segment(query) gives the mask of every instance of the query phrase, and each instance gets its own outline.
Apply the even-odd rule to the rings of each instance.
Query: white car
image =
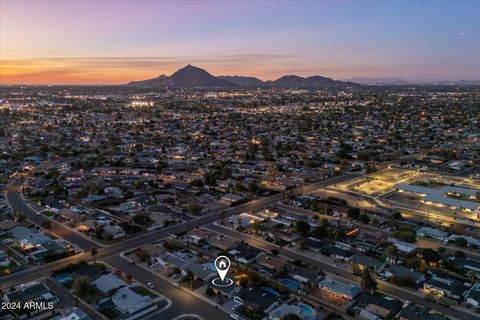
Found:
[[[149,288],[153,289],[156,287],[152,284],[154,283],[148,282],[146,284]]]
[[[233,313],[234,314],[230,314],[230,316],[231,318],[236,320],[240,320],[240,318],[237,314]]]
[[[180,284],[176,282],[171,284],[173,285],[172,286],[176,288],[180,288]]]

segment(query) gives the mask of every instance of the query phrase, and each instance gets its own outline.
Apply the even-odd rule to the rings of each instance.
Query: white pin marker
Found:
[[[230,267],[230,261],[228,257],[224,256],[221,256],[217,257],[214,264],[221,280],[223,282],[227,274]]]

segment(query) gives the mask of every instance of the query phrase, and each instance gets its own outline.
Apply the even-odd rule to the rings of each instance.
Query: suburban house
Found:
[[[342,299],[347,301],[351,301],[358,297],[362,291],[360,287],[357,285],[349,283],[336,279],[329,278],[325,278],[318,283],[319,288],[323,294],[334,299]]]
[[[121,312],[124,316],[128,316],[127,319],[137,319],[157,309],[157,305],[153,303],[152,297],[148,296],[143,296],[133,291],[127,287],[122,287],[115,292],[112,296],[111,299],[114,304],[116,309]]]
[[[271,275],[273,275],[279,272],[289,263],[289,259],[283,256],[278,255],[276,256],[271,255],[263,252],[258,255],[255,262]]]
[[[381,272],[385,266],[385,264],[378,260],[378,259],[360,254],[358,254],[353,257],[351,262],[352,266],[356,266],[362,271],[366,269],[367,269],[377,274]]]
[[[412,269],[406,267],[401,265],[394,265],[387,266],[382,273],[388,278],[393,278],[398,281],[400,280],[411,281],[415,284],[419,285],[425,281],[425,275]]]
[[[278,296],[262,288],[252,287],[244,288],[238,293],[234,297],[234,301],[238,304],[242,305],[247,308],[253,310],[261,309],[266,313],[268,313],[279,305]]]
[[[462,301],[468,289],[468,287],[461,282],[457,280],[453,279],[448,279],[433,275],[430,279],[426,280],[423,285],[424,292],[427,294],[432,294],[438,297],[443,297],[447,298],[452,299],[458,302]]]
[[[97,279],[94,282],[94,284],[99,291],[106,295],[107,294],[112,290],[117,289],[121,287],[128,286],[128,283],[127,283],[118,277],[114,275],[109,273],[101,276]]]
[[[475,283],[470,289],[466,295],[466,303],[469,304],[475,308],[480,308],[480,283]]]
[[[22,305],[27,302],[32,301],[38,303],[43,303],[46,307],[50,303],[54,306],[59,302],[59,298],[55,296],[48,286],[43,283],[35,283],[27,286],[21,284],[21,288],[5,294],[2,299],[5,302],[20,302]],[[30,319],[38,317],[40,318],[55,314],[53,309],[46,308],[18,309],[10,310],[16,315],[17,319]]]
[[[355,305],[350,308],[351,312],[357,315],[357,318],[365,320],[377,320],[392,319],[403,307],[403,302],[399,300],[392,297],[378,294],[362,293],[357,300]]]
[[[228,252],[230,256],[231,256],[237,261],[243,264],[249,264],[253,263],[260,254],[262,251],[256,248],[244,243],[241,243]]]
[[[58,320],[90,320],[91,318],[82,310],[76,307],[66,307],[66,308],[62,310],[62,317]]]

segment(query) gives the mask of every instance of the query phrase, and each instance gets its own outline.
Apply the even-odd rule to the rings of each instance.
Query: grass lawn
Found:
[[[140,287],[136,290],[135,290],[137,293],[143,296],[149,296],[153,293],[151,291],[143,287]]]

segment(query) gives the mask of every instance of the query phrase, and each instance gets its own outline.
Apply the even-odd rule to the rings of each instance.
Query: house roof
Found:
[[[365,292],[360,295],[358,301],[357,299],[357,304],[362,307],[366,307],[370,305],[375,305],[387,310],[389,310],[391,314],[395,314],[403,308],[403,302],[397,299],[387,296],[377,294],[365,293]],[[368,312],[372,312],[371,308]]]
[[[265,310],[278,300],[276,299],[278,298],[266,291],[256,287],[247,287],[249,288],[244,288],[236,295],[239,297],[248,305],[252,305],[261,307]]]
[[[443,231],[435,228],[427,227],[422,227],[416,230],[416,234],[422,236],[431,236],[439,238],[445,238],[448,236],[448,232]]]
[[[479,272],[480,272],[480,261],[469,259],[471,258],[463,257],[451,257],[449,260],[453,261],[454,265],[461,268],[472,270]]]
[[[129,284],[116,276],[112,274],[105,274],[100,277],[94,281],[95,285],[101,292],[105,294],[109,292],[110,290],[119,288],[127,285]]]
[[[314,271],[305,267],[296,266],[292,264],[290,264],[287,268],[289,276],[296,280],[300,280],[302,282],[315,282],[325,277],[325,273],[321,270],[317,272]]]
[[[327,278],[329,279],[324,279],[319,282],[318,285],[319,283],[320,288],[323,288],[340,295],[344,295],[350,297],[350,298],[354,298],[361,293],[361,288],[357,285],[341,281],[337,279]]]
[[[233,255],[237,259],[242,258],[248,261],[254,259],[257,255],[261,253],[262,251],[256,248],[243,243],[241,243],[230,251],[229,250],[229,254]]]
[[[341,257],[349,258],[355,255],[355,252],[348,250],[347,250],[333,246],[332,246],[327,249],[327,250],[330,255],[335,255]]]
[[[361,265],[376,269],[379,269],[385,264],[375,258],[360,254],[358,254],[353,257],[352,262],[352,263]]]
[[[5,297],[7,297],[8,301],[19,301],[40,300],[43,294],[50,293],[50,289],[43,283],[37,283],[25,288],[24,289],[5,294]]]
[[[468,293],[467,298],[472,299],[480,303],[480,283],[478,283],[474,285]]]
[[[478,190],[471,189],[451,186],[443,186],[440,188],[431,188],[415,185],[403,184],[397,185],[397,189],[418,194],[425,195],[422,200],[445,205],[468,209],[473,211],[480,210],[480,204],[472,201],[463,200],[454,198],[444,196],[448,193],[460,194],[468,196],[474,196]]]
[[[467,289],[467,288],[464,284],[457,280],[451,279],[442,278],[435,275],[434,274],[431,278],[426,281],[425,282],[426,285],[443,290],[451,292],[451,293],[461,297],[466,293]]]
[[[409,277],[414,279],[416,281],[420,281],[424,276],[425,275],[421,273],[414,270],[401,265],[398,265],[394,264],[387,267],[387,270],[391,273],[396,277],[401,278]]]
[[[120,309],[126,310],[131,309],[140,310],[144,308],[152,303],[152,298],[148,296],[142,296],[129,289],[128,287],[122,287],[115,292],[112,296],[112,300],[116,306],[122,308]]]
[[[36,230],[30,229],[24,226],[19,226],[12,228],[9,232],[12,236],[12,237],[19,241],[24,240],[28,240],[29,243],[36,244],[43,244],[48,242],[53,241],[52,239]]]
[[[215,275],[216,273],[204,266],[197,263],[191,263],[191,264],[184,266],[183,270],[188,271],[188,270],[192,272],[195,277],[200,279],[204,281],[206,281],[211,277]]]
[[[63,317],[59,319],[62,320],[90,320],[91,318],[82,310],[76,307],[70,307],[70,306],[65,308],[62,313]]]
[[[261,253],[256,259],[257,264],[258,264],[269,269],[278,271],[286,265],[287,265],[289,261],[286,257],[278,255],[279,256],[273,256],[266,253]]]

